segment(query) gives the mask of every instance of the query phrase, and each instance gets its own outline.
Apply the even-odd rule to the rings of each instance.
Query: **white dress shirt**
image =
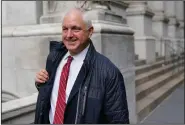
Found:
[[[69,73],[66,89],[66,104],[67,102],[67,101],[73,86],[79,72],[81,68],[86,55],[89,47],[89,44],[83,51],[78,54],[74,56],[73,57],[72,55],[73,59],[71,63]],[[55,111],[56,105],[58,94],[59,85],[60,77],[62,70],[63,66],[65,65],[67,61],[67,57],[70,55],[69,51],[68,51],[63,58],[60,63],[57,69],[55,78],[53,87],[50,100],[51,106],[51,108],[49,114],[49,119],[51,124],[53,124],[53,122]]]

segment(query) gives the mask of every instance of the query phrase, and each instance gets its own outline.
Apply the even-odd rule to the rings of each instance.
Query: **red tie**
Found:
[[[70,65],[72,61],[73,57],[69,56],[68,55],[68,59],[66,64],[65,64],[61,73],[60,80],[59,88],[58,92],[58,96],[56,106],[54,118],[53,124],[63,124],[65,108],[66,106],[66,90],[67,82],[69,74]]]

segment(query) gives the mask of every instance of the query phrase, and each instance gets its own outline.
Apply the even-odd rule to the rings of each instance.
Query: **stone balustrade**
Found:
[[[4,124],[30,124],[34,122],[35,109],[37,97],[38,93],[35,93],[30,96],[14,100],[3,103],[2,104],[2,118],[1,123]]]

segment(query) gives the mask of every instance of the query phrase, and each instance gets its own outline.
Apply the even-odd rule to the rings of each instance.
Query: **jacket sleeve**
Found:
[[[54,41],[50,41],[49,49],[49,53],[47,57],[46,63],[46,67],[45,68],[49,75],[51,74],[51,70],[53,65],[52,64],[52,60],[54,56],[55,58],[55,53],[56,55],[55,51],[57,48],[61,48],[62,47],[61,44],[61,40],[60,42]],[[39,91],[39,88],[43,86],[45,83],[43,84],[39,84],[35,82],[35,85],[38,91]]]
[[[51,63],[50,65],[51,61],[52,54],[51,51],[47,58],[46,63],[46,68],[45,66],[46,71],[50,74],[50,67]],[[36,82],[35,81],[35,86],[39,92],[40,87],[41,87],[46,83],[40,84]]]
[[[125,89],[124,80],[122,75],[119,71],[115,73],[114,72],[111,78],[109,78],[109,81],[107,85],[106,83],[106,90],[104,106],[104,110],[107,122],[112,124],[116,123],[123,124],[129,124],[129,115],[127,103],[126,93]]]
[[[35,82],[35,87],[37,88],[38,92],[40,87],[39,83]]]

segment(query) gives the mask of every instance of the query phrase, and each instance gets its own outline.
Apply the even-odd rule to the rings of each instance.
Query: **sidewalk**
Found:
[[[180,124],[184,124],[184,84],[180,86],[168,97],[145,119],[142,123],[155,123],[153,124],[160,123],[170,124],[175,123]]]

